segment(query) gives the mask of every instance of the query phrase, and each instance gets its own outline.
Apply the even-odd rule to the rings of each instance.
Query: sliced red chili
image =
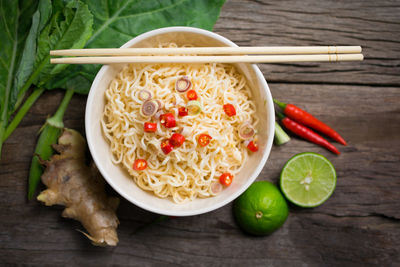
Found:
[[[179,107],[178,111],[178,115],[182,117],[187,116],[188,114],[188,109],[184,107]]]
[[[134,161],[133,168],[133,169],[137,171],[141,171],[147,168],[147,161],[143,159],[137,159]]]
[[[187,92],[187,96],[188,100],[192,101],[193,100],[197,100],[198,97],[196,91],[194,90],[190,90]]]
[[[170,141],[171,145],[174,147],[179,147],[184,143],[185,139],[185,138],[182,134],[176,133],[175,133],[171,136]]]
[[[166,155],[169,154],[173,149],[173,147],[169,140],[163,140],[161,143],[161,148],[165,155],[166,153]]]
[[[156,132],[157,128],[157,124],[156,123],[146,122],[144,124],[144,131],[147,132]]]
[[[210,142],[210,141],[212,138],[210,135],[206,134],[200,134],[198,137],[198,143],[199,145],[204,147],[207,146]]]
[[[165,113],[167,114],[163,114],[160,116],[161,122],[161,124],[168,128],[172,128],[176,126],[176,121],[174,115],[171,113]]]
[[[248,149],[253,152],[257,152],[259,148],[258,149],[258,144],[253,141],[250,141],[248,145],[247,146]]]
[[[235,107],[231,104],[226,104],[222,106],[224,107],[223,108],[226,114],[230,117],[234,116],[235,114],[236,116],[236,111]]]
[[[229,173],[223,173],[220,177],[219,182],[220,180],[220,183],[226,186],[228,186],[232,183],[233,179],[233,175]]]

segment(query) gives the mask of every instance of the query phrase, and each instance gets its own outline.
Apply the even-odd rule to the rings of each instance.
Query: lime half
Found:
[[[336,172],[331,162],[323,156],[319,154],[310,152],[305,152],[293,156],[285,165],[281,173],[280,180],[280,184],[282,192],[290,202],[302,207],[315,207],[320,205],[328,199],[334,191],[336,186]]]

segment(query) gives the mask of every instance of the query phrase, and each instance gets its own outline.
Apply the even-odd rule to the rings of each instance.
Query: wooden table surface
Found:
[[[0,166],[0,266],[27,265],[53,266],[66,265],[97,266],[107,265],[140,266],[210,266],[214,265],[223,266],[351,266],[400,266],[400,48],[400,1],[372,1],[352,0],[321,1],[315,0],[291,1],[251,1],[227,0],[214,31],[244,46],[279,45],[362,45],[366,59],[362,62],[277,64],[259,65],[268,82],[274,97],[283,101],[297,104],[336,128],[349,142],[348,147],[338,146],[343,154],[336,156],[314,145],[296,138],[282,148],[274,146],[268,161],[258,179],[277,182],[280,171],[286,161],[297,152],[311,151],[321,153],[334,163],[338,176],[336,191],[326,203],[315,209],[304,209],[291,206],[289,218],[281,229],[269,236],[259,238],[246,235],[239,230],[232,216],[231,204],[212,212],[197,216],[172,219],[151,226],[135,234],[136,228],[155,219],[157,215],[143,210],[122,199],[118,214],[121,223],[118,229],[120,242],[116,248],[101,248],[92,246],[76,229],[83,229],[78,222],[61,218],[62,207],[46,207],[35,201],[27,202],[26,197],[28,169],[36,141],[36,134],[46,117],[54,112],[63,95],[61,91],[48,92],[39,100],[4,146]],[[83,131],[86,96],[74,96],[65,117],[66,126]]]

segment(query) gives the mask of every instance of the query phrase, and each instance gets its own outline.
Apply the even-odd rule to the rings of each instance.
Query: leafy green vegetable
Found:
[[[38,79],[35,83],[40,86],[43,84],[54,75],[60,72],[69,65],[59,65],[49,64],[49,57],[50,59],[49,51],[55,49],[71,49],[84,47],[88,39],[92,34],[93,17],[86,5],[79,1],[71,1],[62,11],[62,13],[56,12],[53,16],[49,24],[44,28],[39,37],[38,44],[39,49],[37,55],[36,65],[39,66],[45,62],[45,64],[38,77]],[[63,16],[64,20],[60,22],[60,16]]]
[[[43,19],[44,27],[40,28],[40,33],[37,39],[37,47],[35,55],[36,57],[34,67],[34,71],[20,91],[18,95],[18,99],[22,99],[23,95],[32,83],[40,87],[57,74],[63,71],[69,65],[53,65],[49,63],[49,51],[53,49],[66,49],[83,48],[92,33],[93,18],[86,4],[79,1],[71,1],[64,6],[63,1],[54,1],[52,10],[50,9],[52,16],[46,16],[47,20]],[[41,0],[41,2],[46,1],[51,6],[50,0]]]
[[[36,1],[14,1],[0,0],[0,36],[4,36],[3,37],[0,43],[0,153],[1,151],[2,143],[4,132],[13,109],[13,103],[10,101],[15,89],[13,85],[14,80],[19,78],[16,73],[21,76],[26,71],[19,69],[26,69],[20,63],[23,56],[22,51],[27,44],[24,43],[30,33],[29,29],[30,29],[32,21],[32,17],[37,5]]]
[[[10,105],[14,107],[14,111],[20,103],[16,103],[17,98],[20,91],[25,92],[31,84],[27,82],[34,69],[35,60],[36,54],[37,43],[36,42],[37,36],[40,31],[44,26],[48,18],[51,14],[51,4],[50,0],[43,0],[39,2],[38,10],[34,14],[32,20],[32,24],[27,38],[25,42],[25,46],[22,52],[22,57],[16,75],[14,79],[13,88],[11,96]]]
[[[5,94],[6,97],[0,99],[8,109],[1,108],[2,114],[0,125],[0,144],[4,139],[4,129],[12,112],[15,111],[20,104],[26,92],[33,83],[40,86],[65,69],[69,65],[53,65],[49,63],[49,51],[52,49],[82,48],[90,37],[92,33],[93,17],[90,12],[87,5],[79,1],[71,1],[66,4],[60,0],[56,0],[52,2],[49,0],[40,0],[37,11],[27,19],[32,19],[32,23],[27,37],[23,51],[18,51],[17,54],[21,54],[21,60],[15,75],[14,82],[10,82],[8,86],[13,89],[7,89],[9,93]],[[24,113],[16,117],[7,129],[7,137],[16,128],[22,118]],[[38,98],[30,97],[31,105]],[[29,26],[23,31],[28,32]],[[3,9],[1,9],[2,12],[7,13]],[[25,2],[33,2],[31,1],[22,1]],[[3,69],[0,73],[3,74]]]
[[[115,2],[108,0],[85,0],[94,16],[94,33],[87,43],[86,47],[90,48],[101,47],[115,47],[128,41],[133,37],[145,32],[159,28],[170,26],[192,26],[211,30],[219,15],[219,10],[225,1],[217,0],[171,0],[167,1],[129,0]]]
[[[225,0],[170,0],[160,1],[138,0],[123,0],[119,1],[111,0],[40,0],[38,6],[36,1],[14,1],[0,0],[0,36],[5,36],[0,44],[0,152],[5,129],[12,112],[16,110],[30,86],[34,84],[41,88],[48,89],[60,88],[73,90],[79,93],[87,94],[100,65],[49,65],[49,51],[53,49],[61,49],[82,48],[87,41],[86,47],[118,47],[132,38],[144,32],[158,28],[173,26],[191,26],[211,30],[219,15],[220,10]],[[13,132],[29,108],[44,90],[34,90],[32,97],[28,97],[29,103],[23,106],[23,111],[19,112],[7,129],[7,136]],[[92,36],[92,27],[94,31]]]
[[[168,0],[163,1],[133,0],[116,1],[108,0],[82,0],[87,4],[94,17],[94,30],[93,34],[86,44],[87,48],[103,48],[118,47],[138,35],[145,32],[159,28],[171,26],[190,26],[212,30],[212,28],[218,18],[220,10],[225,0]],[[49,89],[60,88],[72,88],[77,92],[83,94],[87,94],[94,78],[100,67],[99,65],[73,65],[50,81],[44,86]]]

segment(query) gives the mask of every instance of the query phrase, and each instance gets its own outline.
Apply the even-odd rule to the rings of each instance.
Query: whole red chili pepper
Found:
[[[335,131],[327,125],[322,122],[307,112],[296,106],[292,104],[288,104],[280,102],[274,99],[273,101],[282,109],[285,115],[298,122],[322,133],[330,137],[343,145],[347,145],[346,141]]]
[[[281,121],[286,128],[297,135],[307,140],[326,148],[332,152],[338,155],[340,154],[340,153],[337,148],[330,143],[325,139],[310,129],[294,121],[287,117],[286,117],[281,113],[277,112],[278,117],[282,120]]]

